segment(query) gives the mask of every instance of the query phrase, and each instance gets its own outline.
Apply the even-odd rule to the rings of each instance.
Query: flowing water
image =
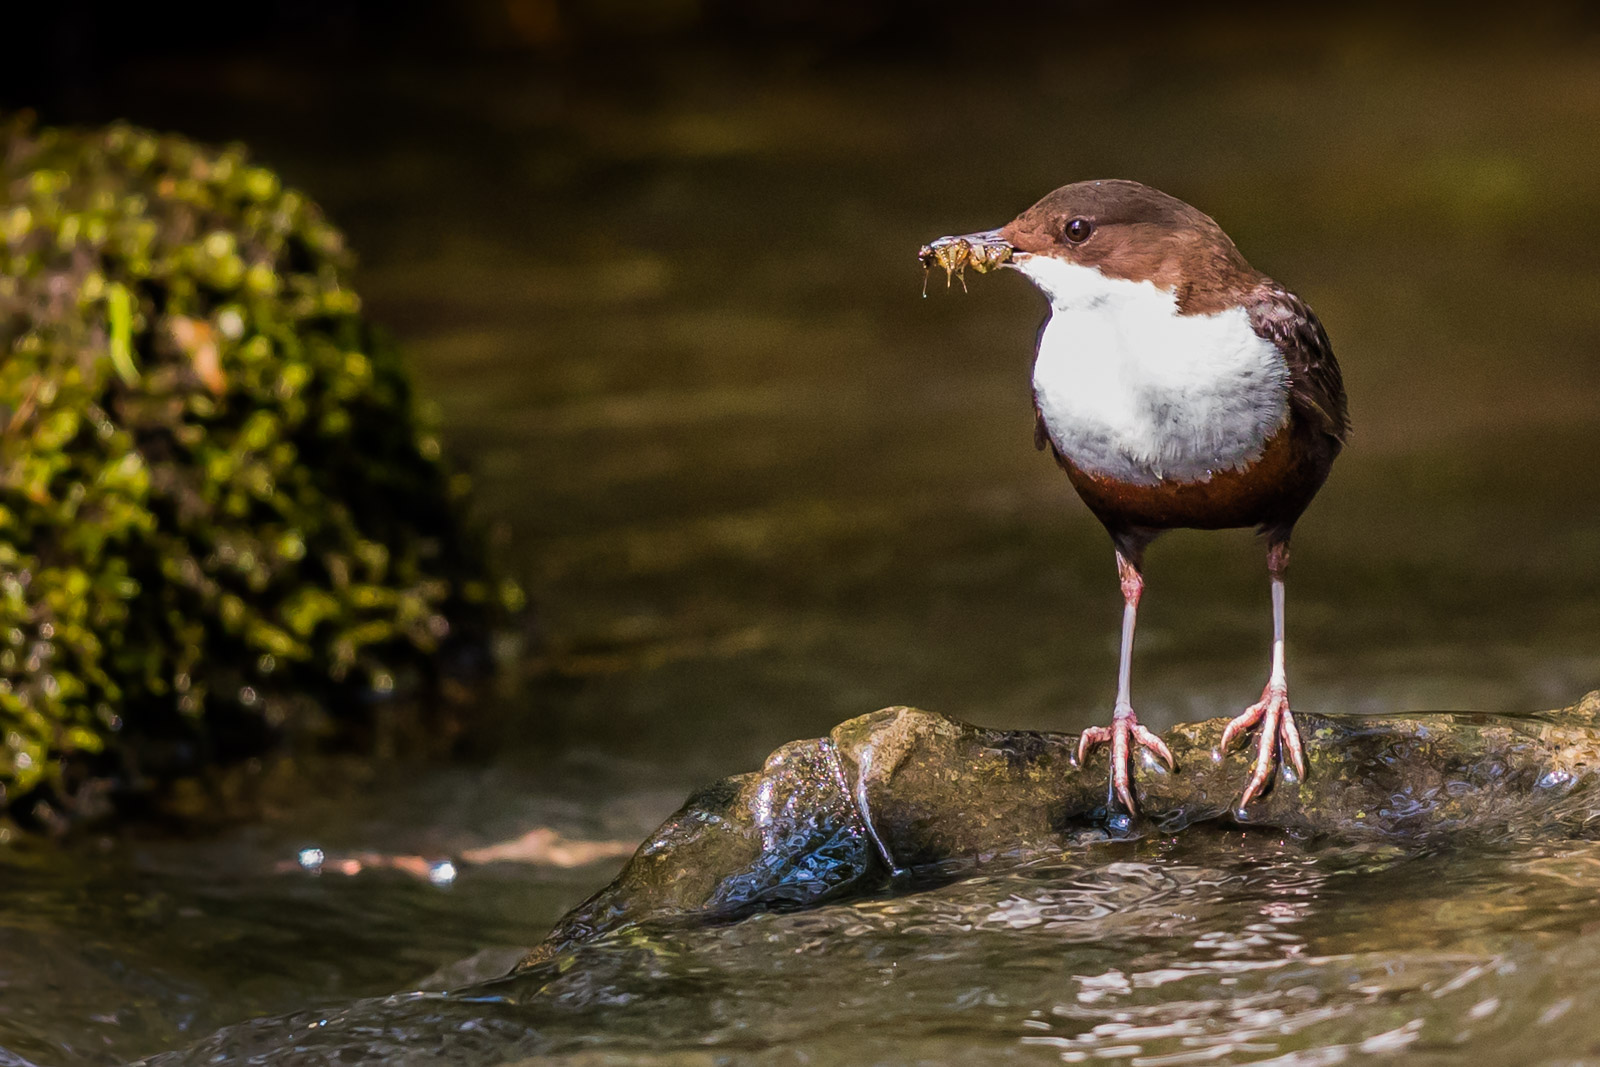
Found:
[[[1256,1061],[1328,1064],[1402,1052],[1428,1063],[1470,1049],[1480,1063],[1587,1062],[1600,1055],[1599,989],[1576,978],[1600,964],[1600,936],[1592,927],[1596,848],[1592,843],[1528,850],[1517,857],[1316,852],[1282,842],[1203,833],[1200,840],[1121,848],[900,898],[826,907],[810,913],[760,916],[730,927],[633,930],[592,943],[545,967],[448,997],[422,993],[239,1026],[158,1064],[192,1064],[296,1049],[313,1062],[355,1047],[384,1060],[547,1057],[561,1063],[898,1063],[1118,1061],[1151,1066]]]
[[[241,1020],[193,1055],[278,1051],[281,1063],[439,1054],[495,1062],[548,1054],[572,1063],[1243,1062],[1311,1063],[1468,1049],[1484,1063],[1599,1061],[1600,855],[1589,843],[1531,842],[1497,851],[1360,852],[1235,834],[1123,845],[920,893],[711,928],[670,927],[612,936],[512,982],[485,985],[619,863],[460,863],[446,886],[415,865],[544,827],[578,841],[638,841],[699,783],[755,766],[776,745],[888,703],[914,703],[991,725],[1078,730],[1110,712],[1119,601],[1108,541],[1031,439],[1027,370],[1042,300],[1008,273],[922,298],[915,250],[930,237],[999,225],[1055,185],[1084,176],[1136,176],[1212,211],[1255,265],[1291,284],[1319,310],[1344,365],[1357,434],[1298,533],[1289,589],[1290,674],[1297,706],[1325,712],[1556,707],[1600,681],[1600,198],[1600,45],[1578,33],[1442,40],[1423,27],[1370,26],[1163,38],[1141,47],[974,51],[972,62],[850,61],[679,51],[575,75],[509,57],[463,67],[175,64],[147,71],[117,114],[215,139],[242,137],[325,204],[361,250],[368,308],[401,338],[516,567],[542,609],[539,663],[504,696],[513,736],[467,767],[373,768],[247,828],[202,838],[123,836],[59,851],[12,848],[0,883],[0,1063],[98,1065],[183,1047]],[[1151,549],[1134,676],[1135,704],[1151,726],[1237,711],[1263,684],[1270,628],[1263,554],[1248,534],[1174,534]],[[424,984],[472,993],[383,998]],[[311,846],[325,851],[319,875],[296,861]]]

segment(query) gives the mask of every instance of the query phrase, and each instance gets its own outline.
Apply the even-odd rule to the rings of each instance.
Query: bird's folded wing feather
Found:
[[[1300,297],[1275,283],[1265,282],[1252,293],[1246,305],[1252,328],[1257,335],[1274,343],[1284,355],[1290,371],[1290,404],[1299,414],[1324,433],[1343,444],[1350,430],[1342,374],[1323,326],[1312,311]]]

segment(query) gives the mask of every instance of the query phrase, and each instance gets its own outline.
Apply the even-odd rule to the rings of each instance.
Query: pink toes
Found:
[[[1247,731],[1259,723],[1265,711],[1267,701],[1264,693],[1263,699],[1229,722],[1225,729],[1220,742],[1220,750],[1225,753],[1230,750],[1237,739]]]
[[[1081,735],[1077,751],[1077,759],[1080,766],[1084,763],[1088,753],[1092,748],[1110,741],[1112,732],[1110,727],[1092,727],[1084,730]]]
[[[1141,746],[1155,753],[1162,761],[1169,771],[1176,771],[1175,761],[1169,749],[1159,736],[1141,725],[1136,723],[1133,728],[1133,733],[1135,738]]]
[[[1304,752],[1296,724],[1287,705],[1284,710],[1280,726],[1282,746],[1288,755],[1290,764],[1294,767],[1297,777],[1303,780],[1306,776],[1306,765]]]
[[[1135,813],[1137,809],[1131,786],[1131,768],[1134,743],[1156,754],[1169,770],[1175,770],[1175,762],[1168,748],[1160,738],[1139,723],[1131,713],[1117,715],[1110,726],[1088,728],[1081,734],[1078,749],[1078,762],[1082,767],[1089,752],[1095,747],[1107,743],[1111,744],[1110,763],[1110,783],[1113,792],[1129,814]]]
[[[1263,793],[1272,780],[1280,750],[1300,778],[1305,778],[1306,768],[1303,746],[1289,706],[1287,691],[1269,686],[1259,701],[1229,723],[1222,736],[1219,748],[1224,753],[1249,730],[1259,724],[1260,730],[1252,772],[1243,793],[1240,806],[1245,807]]]

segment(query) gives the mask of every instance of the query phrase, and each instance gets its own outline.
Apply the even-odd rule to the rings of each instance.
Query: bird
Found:
[[[1090,180],[1059,187],[999,229],[939,239],[922,249],[921,262],[953,271],[1002,268],[1021,273],[1046,296],[1050,309],[1038,333],[1032,376],[1036,448],[1048,451],[1112,540],[1123,601],[1117,692],[1111,722],[1082,732],[1077,752],[1080,767],[1098,746],[1110,746],[1109,798],[1136,814],[1130,770],[1138,745],[1175,770],[1171,753],[1160,737],[1139,722],[1131,698],[1131,663],[1146,548],[1168,529],[1256,528],[1264,539],[1272,609],[1272,640],[1268,678],[1260,698],[1228,723],[1218,745],[1223,753],[1256,729],[1256,754],[1238,805],[1241,812],[1267,789],[1284,760],[1305,780],[1305,749],[1289,703],[1285,653],[1285,585],[1291,533],[1324,482],[1351,432],[1342,373],[1324,327],[1302,297],[1252,267],[1214,219],[1182,200],[1132,180]]]

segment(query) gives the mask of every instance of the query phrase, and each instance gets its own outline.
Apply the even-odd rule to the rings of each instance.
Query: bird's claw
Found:
[[[1254,767],[1240,802],[1240,808],[1246,807],[1263,792],[1272,779],[1280,748],[1300,779],[1306,778],[1306,766],[1303,747],[1290,708],[1286,688],[1269,684],[1259,701],[1229,722],[1223,733],[1219,748],[1225,754],[1241,736],[1259,724],[1260,730]]]
[[[1130,769],[1133,755],[1132,742],[1151,751],[1164,763],[1169,771],[1175,770],[1175,762],[1169,749],[1160,737],[1140,724],[1131,711],[1116,713],[1111,725],[1086,729],[1080,736],[1077,754],[1078,764],[1082,767],[1088,754],[1096,745],[1111,744],[1111,789],[1130,815],[1138,812],[1131,788]]]

